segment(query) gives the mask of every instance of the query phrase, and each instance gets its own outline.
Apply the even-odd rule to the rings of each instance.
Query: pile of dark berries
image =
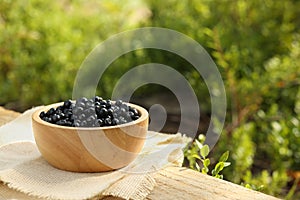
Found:
[[[51,108],[45,112],[41,112],[39,116],[43,120],[50,123],[63,126],[78,127],[99,127],[112,126],[127,123],[135,120],[140,117],[140,113],[134,108],[124,103],[120,100],[113,102],[110,100],[103,100],[100,96],[96,96],[90,99],[84,97],[80,98],[75,101],[68,100],[63,103],[64,104],[55,108]]]

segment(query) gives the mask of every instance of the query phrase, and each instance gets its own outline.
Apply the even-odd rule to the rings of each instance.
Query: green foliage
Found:
[[[296,192],[298,184],[299,184],[300,178],[296,178],[290,190],[286,196],[285,195],[285,200],[291,200],[294,196]],[[299,199],[300,197],[300,193],[297,198],[296,196],[295,199]]]
[[[185,156],[189,162],[189,167],[195,170],[200,171],[204,174],[208,174],[210,170],[209,168],[211,164],[211,160],[207,157],[209,155],[210,149],[208,145],[204,143],[205,139],[204,135],[200,134],[197,139],[196,139],[190,144],[185,148],[184,153]],[[211,174],[213,177],[223,179],[223,175],[221,174],[220,174],[222,170],[230,165],[230,162],[226,162],[229,156],[229,151],[224,152],[218,161],[212,169]]]
[[[231,139],[229,142],[229,149],[233,152],[232,155],[232,160],[233,166],[232,164],[233,171],[237,172],[235,174],[231,174],[228,178],[232,180],[237,183],[239,183],[246,172],[246,171],[250,169],[253,163],[253,160],[255,152],[255,146],[253,142],[251,140],[251,136],[255,130],[254,127],[254,123],[249,123],[241,126],[237,128],[233,131]]]
[[[274,196],[279,194],[282,192],[282,188],[284,188],[288,179],[287,174],[283,171],[274,171],[274,172],[270,174],[267,170],[263,170],[260,174],[255,177],[253,177],[252,173],[249,171],[246,172],[243,178],[244,182],[242,184],[246,183],[245,187],[266,193],[267,193]]]
[[[152,0],[147,0],[153,13],[150,24],[156,26],[160,26],[177,30],[190,36],[204,46],[213,57],[218,66],[223,78],[226,87],[228,99],[228,113],[224,131],[214,151],[213,157],[217,156],[222,152],[228,150],[233,154],[229,160],[232,164],[231,170],[224,171],[224,175],[227,179],[236,183],[248,183],[248,187],[255,188],[267,193],[281,197],[285,195],[284,189],[290,180],[286,174],[286,170],[299,170],[299,149],[300,143],[299,139],[300,99],[300,60],[299,35],[300,23],[299,19],[300,13],[300,2],[291,0],[283,1],[273,1],[269,0],[263,1],[255,0],[251,1],[241,0],[230,3],[226,1],[203,1],[191,0],[188,4],[183,1],[175,1],[159,2]],[[209,97],[203,87],[203,82],[195,72],[187,72],[188,77],[202,103],[206,102],[204,107],[209,107]],[[170,9],[160,9],[166,6]],[[192,161],[192,167],[196,163]]]
[[[225,85],[228,99],[227,117],[224,130],[217,145],[208,158],[209,149],[203,144],[204,139],[202,135],[184,152],[191,168],[216,176],[248,187],[281,197],[288,195],[287,199],[300,196],[296,185],[288,192],[286,188],[295,181],[286,175],[286,171],[299,171],[300,161],[300,12],[300,1],[292,0],[279,1],[265,0],[237,0],[233,2],[227,0],[221,1],[216,0],[202,1],[196,0],[184,1],[174,0],[164,1],[148,0],[128,1],[99,1],[65,0],[61,1],[19,0],[2,0],[0,4],[0,105],[13,106],[19,105],[21,110],[39,104],[46,104],[65,99],[71,96],[75,76],[80,65],[87,54],[99,43],[113,34],[136,27],[153,26],[169,28],[187,35],[200,43],[212,56],[218,67]],[[132,52],[121,57],[114,62],[105,73],[98,88],[98,94],[108,98],[116,82],[122,74],[134,66],[145,63],[161,63],[173,67],[186,77],[194,89],[201,103],[201,111],[209,115],[211,105],[209,93],[201,75],[184,59],[169,52],[147,49]],[[230,170],[222,170],[228,165],[225,152],[229,150],[232,155],[227,159],[231,163]],[[141,93],[159,92],[157,87],[147,87]]]
[[[131,1],[124,1],[120,3],[117,1],[98,1],[94,0],[85,2],[80,0],[70,1],[67,0],[61,1],[20,0],[16,1],[5,0],[0,2],[0,51],[1,55],[0,60],[0,83],[1,87],[0,92],[0,105],[8,103],[13,103],[21,110],[35,105],[46,104],[66,99],[71,97],[74,81],[77,71],[87,54],[100,42],[104,40],[111,35],[135,26],[148,16],[137,15],[139,11],[145,7],[139,0],[132,4]],[[103,96],[108,96],[107,88],[99,87],[99,93]],[[125,16],[129,20],[123,21]]]

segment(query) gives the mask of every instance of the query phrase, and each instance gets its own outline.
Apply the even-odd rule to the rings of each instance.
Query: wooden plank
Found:
[[[191,199],[189,200],[197,199],[206,200],[210,199],[225,200],[246,199],[253,200],[276,200],[277,198],[255,191],[246,188],[232,183],[224,180],[217,179],[183,167],[169,167],[165,169],[160,171],[155,175],[155,179],[157,183],[154,189],[151,193],[147,198],[149,200],[162,199],[166,200],[170,199]],[[5,109],[0,106],[0,126],[14,119],[21,114]],[[105,197],[106,200],[121,199],[119,198],[109,197]]]
[[[185,168],[174,167],[170,167],[159,172],[156,177],[157,185],[150,195],[149,194],[148,199],[187,199],[200,199],[204,200],[217,199],[224,200],[245,199],[254,200],[252,199],[263,200],[276,200],[277,198],[255,191],[246,188],[232,183],[224,180],[214,178],[210,176],[202,174],[196,171]]]

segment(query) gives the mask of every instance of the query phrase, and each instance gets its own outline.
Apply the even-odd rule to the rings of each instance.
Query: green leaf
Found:
[[[227,151],[223,153],[219,160],[220,162],[224,162],[227,161],[227,160],[229,156],[229,151]]]
[[[208,145],[204,145],[200,150],[200,152],[201,156],[205,159],[209,153],[209,146]]]
[[[217,163],[214,169],[216,172],[217,175],[220,171],[222,171],[224,167],[224,162],[221,162]]]
[[[210,165],[210,159],[206,158],[203,162],[203,164],[206,168],[207,167]]]
[[[232,164],[229,162],[224,162],[224,168],[230,166]]]
[[[197,154],[192,154],[191,157],[195,158],[200,159],[200,156]]]
[[[209,170],[207,167],[203,167],[202,170],[201,170],[203,174],[207,174]]]
[[[217,174],[213,177],[222,179],[222,175]]]
[[[214,178],[217,174],[214,168],[212,171],[212,176],[214,176]]]
[[[249,185],[248,183],[244,186],[249,189],[253,189],[250,184]]]

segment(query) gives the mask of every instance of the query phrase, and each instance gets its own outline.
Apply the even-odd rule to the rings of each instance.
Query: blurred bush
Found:
[[[213,156],[217,159],[226,149],[231,152],[230,161],[233,165],[223,171],[225,178],[236,183],[240,183],[273,195],[283,197],[286,193],[291,178],[286,175],[289,170],[296,171],[300,170],[300,134],[299,117],[300,71],[300,37],[299,33],[300,25],[300,2],[291,0],[285,1],[261,1],[257,0],[249,1],[244,0],[232,1],[191,1],[187,3],[183,1],[170,1],[158,2],[154,0],[148,0],[153,15],[149,24],[153,26],[159,26],[174,29],[188,35],[202,44],[213,57],[218,66],[223,78],[226,87],[228,100],[228,113],[224,130],[216,147]],[[203,88],[203,81],[199,80],[195,72],[187,72],[186,74],[194,88]],[[201,100],[210,98],[200,89],[197,94]],[[174,59],[174,63],[180,63]]]
[[[124,1],[121,4],[117,1],[111,1],[105,0],[100,2],[95,0],[89,1],[70,1],[66,0],[60,1],[20,0],[16,1],[4,0],[0,2],[0,31],[1,35],[0,40],[0,68],[1,72],[0,77],[0,105],[5,105],[16,109],[23,110],[33,105],[46,104],[69,98],[72,94],[72,89],[76,73],[87,54],[100,42],[114,34],[134,27],[147,16],[140,16],[138,12],[145,7],[140,1]],[[100,92],[103,92],[100,87]]]
[[[195,0],[185,1],[174,0],[162,1],[151,0],[129,1],[92,1],[70,0],[58,1],[20,0],[16,1],[4,0],[0,2],[0,86],[0,105],[13,106],[23,110],[31,106],[59,101],[70,97],[76,72],[87,54],[99,43],[113,34],[136,27],[153,26],[169,28],[185,34],[199,42],[212,56],[222,74],[228,97],[228,111],[225,127],[212,156],[218,159],[223,151],[229,150],[231,155],[229,159],[232,165],[224,170],[224,178],[239,184],[243,184],[275,196],[284,197],[291,183],[291,178],[287,176],[287,171],[300,171],[300,24],[300,2],[296,0],[274,1],[270,0],[204,1]],[[190,82],[202,103],[204,112],[210,113],[210,99],[206,86],[198,73],[183,59],[171,53],[148,49],[131,52],[117,59],[107,71],[98,89],[98,93],[105,97],[109,96],[118,78],[131,67],[140,64],[152,62],[165,64],[173,67],[183,74]],[[145,88],[156,92],[155,88]]]

